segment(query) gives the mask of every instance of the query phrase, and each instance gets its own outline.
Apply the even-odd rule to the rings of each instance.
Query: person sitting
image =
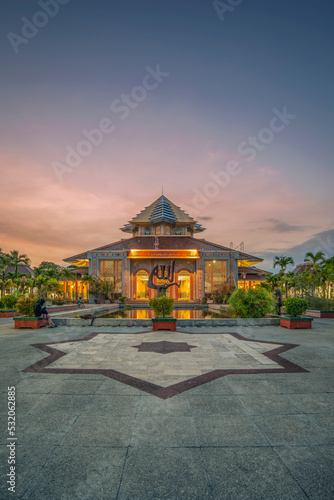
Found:
[[[84,308],[84,300],[83,302],[82,297],[79,297],[77,301],[77,305],[79,309],[82,305]]]
[[[45,299],[41,298],[39,299],[38,299],[34,306],[34,312],[35,316],[41,319],[46,319],[48,323],[48,327],[51,328],[57,327],[56,326],[52,321],[51,317],[48,313],[47,309],[44,305],[45,303]]]

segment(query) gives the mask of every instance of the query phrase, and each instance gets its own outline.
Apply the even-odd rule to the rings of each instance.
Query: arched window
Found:
[[[156,225],[155,233],[156,235],[160,235],[161,233],[161,227],[159,224],[157,227]]]
[[[165,226],[165,233],[166,235],[170,235],[171,234],[171,230],[170,226],[166,225],[168,226]]]

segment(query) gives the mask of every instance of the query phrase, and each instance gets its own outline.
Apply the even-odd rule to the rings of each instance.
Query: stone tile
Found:
[[[334,413],[334,393],[323,393],[317,394],[311,393],[313,394],[289,394],[288,396],[289,400],[293,402],[300,410],[306,413]]]
[[[200,446],[259,446],[269,446],[268,440],[263,435],[257,428],[249,417],[237,415],[211,415],[209,416],[195,416],[195,421],[198,432],[198,437]]]
[[[212,486],[212,499],[237,500],[243,499],[248,500],[306,500],[307,498],[298,484],[290,475],[288,471],[279,458],[271,448],[202,448],[203,461]]]
[[[97,390],[102,383],[101,378],[96,380],[87,380],[83,381],[79,380],[64,380],[53,389],[51,393],[58,394],[95,394]]]
[[[20,417],[19,425],[17,427],[17,435],[19,443],[34,445],[43,443],[47,446],[58,444],[60,442],[70,429],[77,417],[76,413],[70,412],[69,413],[58,411],[48,411],[42,412],[37,408]]]
[[[40,478],[31,483],[25,495],[26,499],[58,499],[84,500],[92,499],[107,500],[116,499],[122,473],[126,452],[126,448],[95,447],[80,446],[71,447],[65,446],[59,446],[45,464]]]
[[[118,500],[182,500],[201,500],[212,499],[208,485],[199,450],[190,448],[135,448],[129,450],[123,475],[121,486],[119,493]]]
[[[21,392],[24,393],[42,393],[46,394],[50,392],[57,386],[62,382],[62,377],[58,378],[57,374],[47,378],[42,377],[38,378],[25,377],[17,384],[16,389],[18,396]]]
[[[291,475],[299,484],[307,495],[310,500],[332,500],[334,497],[334,477],[333,473],[334,467],[334,446],[304,446],[302,447],[283,447],[275,448],[276,452],[289,470]]]
[[[281,394],[272,394],[268,393],[266,394],[257,394],[255,398],[254,395],[248,395],[246,394],[238,395],[238,398],[243,405],[249,413],[253,415],[270,414],[295,414],[300,413],[300,409],[295,406],[288,398]]]
[[[94,395],[85,406],[83,409],[84,416],[94,415],[99,416],[131,416],[136,414],[138,410],[139,400],[140,402],[140,396],[122,396],[106,394],[102,395]]]
[[[76,446],[82,444],[89,446],[106,446],[123,447],[129,445],[134,423],[134,417],[114,416],[112,418],[103,416],[80,416],[75,422],[71,429],[63,439],[61,444],[66,445],[64,444]]]
[[[179,416],[191,416],[192,414],[189,404],[188,396],[181,394],[170,399],[164,400],[158,399],[154,396],[143,396],[140,401],[138,412],[138,417],[153,417],[162,415],[174,417]]]
[[[6,481],[0,481],[0,499],[20,498],[27,490],[33,482],[35,478],[43,474],[43,466],[48,457],[52,456],[56,450],[56,446],[39,446],[34,443],[28,446],[24,445],[19,441],[16,447],[16,467],[17,473],[16,490],[16,494],[9,493],[7,489]],[[0,454],[1,464],[0,468],[2,473],[1,475],[3,479],[8,472],[7,458],[8,456],[8,449],[4,446],[0,446]]]
[[[269,393],[276,392],[273,387],[272,383],[265,380],[255,380],[250,376],[244,379],[240,380],[235,380],[232,374],[226,377],[226,382],[230,388],[233,394],[250,394],[250,393],[255,395],[265,393]]]
[[[311,421],[313,422],[325,432],[327,433],[334,438],[334,418],[333,413],[328,413],[324,414],[318,413],[313,413],[315,414],[310,414],[308,415]],[[333,440],[330,441],[333,442]]]
[[[224,414],[229,415],[240,414],[244,414],[246,413],[243,407],[240,403],[235,396],[218,396],[196,395],[192,395],[190,394],[189,401],[191,409],[195,415],[207,415]]]
[[[198,439],[194,419],[191,417],[180,416],[176,417],[171,417],[167,415],[161,415],[157,417],[150,416],[138,415],[131,440],[131,446],[146,447],[154,447],[158,446],[165,447],[181,447],[198,446]]]
[[[102,394],[129,395],[135,395],[137,396],[143,394],[140,390],[117,381],[107,378],[105,379],[98,388],[95,395]]]
[[[259,428],[266,436],[272,445],[298,445],[321,444],[330,442],[329,437],[309,418],[305,415],[274,415],[270,416],[253,416],[253,420]]]
[[[39,412],[44,415],[55,413],[54,414],[60,413],[63,414],[72,414],[73,416],[78,415],[83,411],[87,404],[91,399],[92,396],[88,394],[58,394],[51,392],[43,397],[40,401],[35,404],[32,410],[35,413]]]

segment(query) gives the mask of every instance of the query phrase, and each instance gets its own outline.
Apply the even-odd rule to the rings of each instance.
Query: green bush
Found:
[[[309,307],[308,302],[306,299],[296,297],[292,297],[287,299],[286,299],[283,304],[285,306],[286,314],[293,317],[297,317],[304,313],[308,308]]]
[[[334,310],[334,300],[332,299],[325,299],[318,297],[308,297],[307,300],[309,309],[322,310]]]
[[[249,318],[261,318],[266,316],[267,314],[275,312],[276,304],[275,300],[271,292],[268,291],[261,287],[254,289],[252,288],[246,291],[241,288],[234,291],[229,300],[229,306],[227,313],[234,317]]]
[[[17,302],[18,298],[17,295],[13,294],[9,294],[11,295],[4,295],[1,300],[4,305],[5,308],[8,309],[12,309],[16,307]]]
[[[30,317],[34,317],[34,306],[37,300],[37,298],[32,298],[23,296],[22,295],[17,302],[17,308],[20,314],[26,315]]]
[[[0,309],[4,308],[5,306],[3,302],[2,301],[1,299],[0,302]]]
[[[120,301],[118,302],[124,303],[125,303],[125,302],[127,298],[126,296],[120,296],[118,300]]]
[[[148,305],[152,308],[154,312],[156,317],[160,317],[163,318],[168,317],[172,314],[174,304],[174,300],[175,299],[164,296],[160,297],[155,297],[149,300]]]
[[[207,304],[208,299],[207,298],[206,296],[203,296],[201,302],[203,304]]]
[[[228,300],[232,294],[236,289],[235,285],[229,282],[224,282],[217,286],[216,287],[214,291],[213,291],[211,296],[215,304],[224,304],[228,303]]]

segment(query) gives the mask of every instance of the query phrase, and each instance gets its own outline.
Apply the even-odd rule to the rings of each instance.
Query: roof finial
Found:
[[[163,184],[162,187],[162,195],[164,195],[163,190]]]

